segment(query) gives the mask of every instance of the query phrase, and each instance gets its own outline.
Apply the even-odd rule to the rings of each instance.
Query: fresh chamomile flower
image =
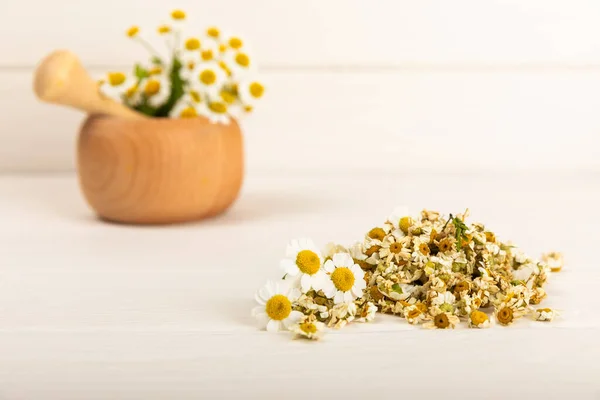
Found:
[[[157,31],[159,35],[164,35],[168,34],[172,32],[172,28],[171,26],[166,24],[161,24],[163,25],[158,26]]]
[[[311,320],[307,318],[304,318],[297,323],[290,326],[289,329],[291,331],[295,334],[297,338],[303,338],[312,340],[316,340],[320,339],[323,335],[325,327],[325,324],[316,320]]]
[[[205,106],[201,110],[201,114],[208,118],[211,123],[230,124],[229,105],[221,99],[209,98]]]
[[[221,31],[218,27],[214,26],[212,26],[206,29],[206,33],[207,37],[208,37],[215,41],[219,41],[221,37]]]
[[[321,289],[324,283],[327,278],[323,270],[321,269],[323,262],[322,256],[314,243],[309,239],[297,239],[290,242],[286,249],[286,255],[280,264],[285,273],[290,276],[298,279],[301,290],[305,293],[312,289],[317,290]]]
[[[294,301],[299,297],[300,293],[297,289],[289,286],[286,282],[282,281],[278,282],[268,281],[256,294],[255,298],[260,305],[256,307],[252,310],[252,315],[256,317],[260,322],[266,326],[266,330],[270,332],[276,332],[282,330],[286,330],[292,325],[300,320],[303,316],[302,312],[292,310]]]
[[[249,71],[251,71],[253,67],[252,61],[249,55],[243,49],[239,51],[235,51],[227,52],[224,56],[224,60],[227,64],[231,70],[233,74],[238,75],[243,75]]]
[[[219,67],[218,63],[212,62],[206,62],[198,65],[190,72],[189,84],[193,91],[194,90],[205,92],[211,95],[218,95],[227,78],[226,73]]]
[[[137,36],[140,30],[141,29],[137,26],[132,26],[126,31],[126,35],[131,38],[133,38]]]
[[[453,313],[455,310],[456,297],[451,292],[447,291],[443,293],[439,293],[434,297],[432,298],[431,302],[432,306],[439,308],[443,312]]]
[[[197,118],[200,114],[199,110],[202,106],[202,100],[201,96],[198,92],[191,90],[193,91],[189,91],[181,97],[171,111],[170,116],[172,118]]]
[[[153,75],[144,81],[142,85],[142,91],[144,96],[146,97],[149,104],[154,107],[158,107],[164,104],[168,99],[170,95],[171,86],[169,78],[164,74],[157,75]]]
[[[329,280],[326,280],[321,289],[327,298],[332,298],[335,304],[354,301],[357,298],[361,298],[366,287],[366,283],[364,279],[364,272],[354,261],[348,253],[335,253],[331,259],[326,261],[324,265],[324,269],[329,275]]]
[[[449,313],[444,312],[440,312],[437,314],[432,316],[432,320],[429,322],[424,324],[423,327],[430,329],[449,329],[454,328],[460,321],[458,317]]]
[[[99,88],[101,94],[116,101],[121,102],[124,100],[124,95],[129,91],[131,94],[133,88],[137,89],[136,85],[137,81],[134,77],[125,74],[121,72],[109,72],[101,81]]]
[[[251,79],[240,82],[237,86],[238,95],[240,99],[243,104],[252,106],[256,104],[263,96],[265,91],[265,87],[260,81]]]
[[[483,312],[478,310],[475,310],[470,313],[469,318],[469,327],[474,328],[489,328],[491,325],[490,321],[487,315]]]
[[[550,322],[555,318],[556,314],[557,314],[555,310],[548,308],[540,308],[535,310],[534,315],[535,320],[538,321]]]

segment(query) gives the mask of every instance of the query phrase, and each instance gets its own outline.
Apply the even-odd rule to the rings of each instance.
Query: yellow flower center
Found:
[[[222,54],[223,53],[227,50],[227,46],[224,44],[220,44],[219,46],[219,50]]]
[[[251,96],[257,99],[261,98],[264,92],[264,86],[258,82],[254,82],[250,84],[249,89]]]
[[[124,83],[126,79],[126,75],[120,72],[113,72],[108,74],[108,81],[111,86],[118,86]]]
[[[180,116],[182,118],[193,118],[198,116],[196,109],[192,107],[187,107],[181,111]]]
[[[213,51],[209,49],[201,52],[201,56],[204,61],[209,61],[213,59]]]
[[[448,328],[450,324],[449,320],[446,314],[445,313],[441,313],[434,317],[434,323],[437,328],[444,329]]]
[[[308,334],[313,334],[317,332],[317,328],[316,325],[310,322],[304,322],[299,325],[300,329],[304,332]]]
[[[415,304],[417,308],[422,312],[420,313],[426,313],[428,311],[427,307],[424,303],[420,302],[419,302]]]
[[[508,325],[512,322],[514,317],[512,309],[509,307],[505,307],[500,310],[499,310],[497,314],[497,318],[500,323],[504,325]]]
[[[488,320],[488,316],[483,312],[476,310],[470,314],[470,317],[472,324],[477,326],[484,323]]]
[[[452,248],[452,244],[451,242],[447,237],[440,242],[438,247],[441,252],[446,252],[451,250]]]
[[[430,254],[430,250],[429,246],[425,243],[421,243],[419,246],[419,251],[424,255],[428,255]]]
[[[162,25],[157,28],[158,33],[162,35],[162,34],[166,34],[170,32],[171,32],[171,27],[167,25]]]
[[[486,240],[488,242],[492,242],[492,243],[496,241],[496,238],[494,233],[490,232],[485,232]]]
[[[244,67],[248,67],[250,64],[250,58],[244,53],[238,53],[235,58],[236,63],[241,66]]]
[[[455,285],[455,292],[462,293],[460,292],[468,291],[470,288],[470,286],[468,282],[466,281],[461,281]]]
[[[195,67],[195,63],[194,61],[190,61],[187,63],[187,67],[189,70],[193,70]]]
[[[414,319],[421,315],[421,311],[417,308],[414,308],[410,310],[406,316],[406,318],[410,319]]]
[[[213,38],[218,38],[220,34],[220,32],[218,28],[214,27],[209,27],[211,28],[207,29],[207,35]]]
[[[162,67],[157,66],[155,67],[154,67],[149,70],[149,74],[152,75],[158,75],[162,73]]]
[[[214,112],[219,114],[223,114],[227,112],[227,108],[226,104],[219,102],[214,102],[209,104],[209,109]]]
[[[395,242],[391,244],[390,244],[389,248],[390,252],[395,253],[395,254],[400,253],[402,249],[402,245],[400,243],[396,242]]]
[[[543,308],[536,310],[541,313],[542,312],[550,313],[553,311],[549,308]]]
[[[374,245],[367,249],[365,253],[368,256],[370,256],[377,252],[381,249],[381,246],[375,245]]]
[[[191,97],[194,102],[199,103],[201,102],[201,97],[200,95],[197,91],[193,91],[193,90],[189,92],[190,97]]]
[[[144,92],[148,97],[155,95],[159,92],[161,85],[159,81],[157,80],[149,80],[146,84],[145,89],[144,87]]]
[[[125,95],[128,99],[132,98],[136,93],[138,89],[138,86],[136,85],[134,85],[132,86],[126,90]]]
[[[238,49],[242,47],[243,45],[243,43],[241,39],[236,37],[233,37],[229,39],[229,46],[234,49]]]
[[[291,302],[286,296],[279,294],[272,297],[267,301],[266,306],[266,313],[271,319],[279,321],[283,320],[289,316],[292,310]]]
[[[196,50],[200,48],[200,41],[196,38],[190,38],[186,40],[185,44],[185,48],[190,51]]]
[[[317,254],[310,250],[303,250],[298,253],[296,259],[296,264],[301,272],[309,275],[313,275],[319,271],[320,267],[320,260]]]
[[[217,78],[216,73],[212,70],[205,70],[200,73],[199,77],[200,81],[206,85],[211,85],[215,83]]]
[[[374,239],[382,241],[385,237],[385,232],[382,228],[378,227],[375,227],[369,231],[368,236],[372,239]]]
[[[399,220],[399,227],[404,233],[408,233],[408,230],[413,223],[413,222],[412,218],[407,216],[408,217],[404,217]]]
[[[184,11],[177,9],[179,10],[175,10],[171,13],[171,17],[175,20],[182,20],[186,18],[186,15]]]
[[[245,105],[247,106],[244,106],[244,111],[248,113],[252,112],[253,111],[253,107],[249,105]]]
[[[349,291],[353,287],[355,280],[354,275],[350,269],[346,267],[337,267],[331,275],[331,278],[334,284],[337,289],[344,292]]]
[[[128,37],[132,38],[136,36],[139,32],[139,27],[135,26],[133,26],[129,28],[126,33]]]

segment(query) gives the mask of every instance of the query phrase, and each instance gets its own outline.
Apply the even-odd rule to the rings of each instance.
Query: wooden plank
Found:
[[[492,65],[587,65],[600,63],[599,26],[600,3],[593,0],[529,0],[492,0],[483,2],[479,0],[425,0],[416,2],[408,0],[308,0],[300,2],[283,2],[275,0],[180,0],[177,5],[187,10],[189,15],[188,33],[195,35],[213,23],[242,35],[252,44],[258,62],[265,67],[331,66]],[[79,54],[88,65],[127,65],[145,55],[144,51],[124,37],[124,31],[132,24],[139,24],[159,46],[162,42],[154,34],[156,26],[167,19],[171,7],[164,3],[141,0],[108,0],[101,2],[86,2],[74,0],[30,1],[7,1],[0,6],[0,35],[5,38],[0,44],[0,65],[31,66],[43,55],[54,48],[69,48]]]

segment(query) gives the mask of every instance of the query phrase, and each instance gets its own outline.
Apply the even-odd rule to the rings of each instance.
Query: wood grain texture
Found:
[[[46,102],[72,107],[91,114],[105,114],[125,118],[140,119],[147,118],[143,114],[136,112],[120,103],[101,95],[97,84],[84,68],[75,54],[64,50],[57,50],[46,56],[37,67],[34,76],[34,91],[39,99]]]
[[[90,116],[82,126],[78,143],[78,169],[81,188],[89,204],[101,217],[112,221],[143,224],[172,223],[200,219],[218,214],[230,206],[237,196],[242,183],[243,171],[243,156],[242,135],[236,122],[232,121],[229,125],[213,124],[204,118],[131,120],[101,116]]]
[[[312,175],[248,176],[239,201],[223,216],[195,224],[142,228],[100,223],[89,215],[73,174],[46,176],[0,176],[0,399],[14,400],[308,399],[458,399],[599,400],[600,312],[597,301],[600,271],[589,249],[595,249],[600,220],[598,175],[539,173],[489,174],[478,170],[467,174],[392,174],[388,172],[355,174],[321,171]],[[410,325],[398,317],[379,318],[368,324],[357,323],[327,334],[321,343],[310,343],[260,331],[250,314],[255,290],[267,279],[280,279],[279,263],[289,239],[308,235],[320,246],[332,240],[349,245],[400,202],[413,209],[428,207],[454,212],[469,206],[473,220],[482,221],[504,240],[512,240],[531,255],[552,249],[564,251],[567,263],[563,272],[550,276],[547,299],[541,304],[561,310],[561,317],[546,325],[523,318],[510,327],[495,326],[486,330],[429,331]],[[310,382],[307,390],[296,390],[301,382]],[[572,211],[586,210],[578,218]]]

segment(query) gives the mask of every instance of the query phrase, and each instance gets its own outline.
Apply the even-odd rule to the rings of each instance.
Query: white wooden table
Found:
[[[258,398],[262,399],[353,398],[546,398],[600,399],[600,271],[598,247],[600,223],[600,175],[576,172],[559,174],[424,174],[406,175],[366,174],[353,177],[330,175],[276,177],[249,175],[240,200],[228,214],[202,223],[164,227],[129,227],[96,221],[81,199],[74,176],[0,176],[0,399],[173,399]],[[288,239],[308,235],[322,245],[331,240],[347,243],[358,238],[399,203],[416,210],[424,207],[458,213],[468,206],[472,216],[536,256],[547,249],[564,251],[567,262],[564,272],[552,276],[547,304],[562,310],[562,317],[550,325],[523,320],[511,327],[482,330],[428,331],[411,327],[398,318],[382,317],[372,324],[356,324],[330,334],[318,343],[291,340],[285,335],[272,335],[257,329],[250,315],[254,291],[268,278],[279,278],[278,263]]]

